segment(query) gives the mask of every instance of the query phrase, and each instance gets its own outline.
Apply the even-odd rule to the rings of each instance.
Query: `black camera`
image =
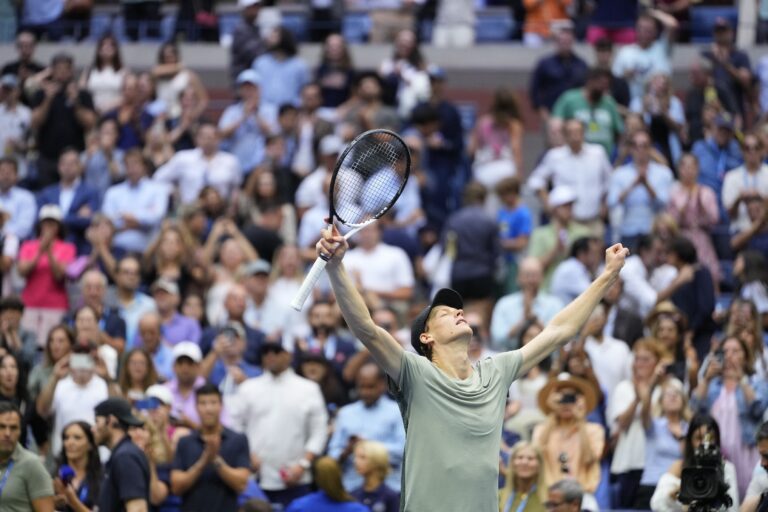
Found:
[[[694,451],[693,465],[682,470],[681,483],[678,499],[682,504],[688,504],[691,511],[710,511],[719,510],[723,507],[728,508],[732,505],[732,501],[727,492],[730,486],[724,480],[723,461],[719,447],[710,441],[711,434],[707,434],[703,443]]]

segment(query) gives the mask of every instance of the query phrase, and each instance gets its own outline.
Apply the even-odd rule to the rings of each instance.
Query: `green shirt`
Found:
[[[32,501],[41,498],[54,496],[52,479],[46,471],[42,463],[36,455],[35,455],[18,444],[11,457],[13,464],[0,497],[0,509],[4,512],[29,512],[32,508]],[[0,465],[0,481],[1,483],[8,468],[8,464]]]
[[[540,258],[548,253],[556,246],[558,234],[556,232],[553,222],[534,229],[532,233],[528,249],[528,254],[533,257]],[[565,250],[560,254],[558,254],[545,271],[544,278],[541,289],[545,291],[549,290],[551,278],[557,265],[567,258],[570,252],[571,244],[576,240],[582,237],[589,237],[594,235],[589,228],[572,221],[567,230],[567,242]]]
[[[552,117],[564,119],[577,119],[583,123],[585,128],[585,141],[602,145],[609,156],[613,154],[615,136],[623,131],[623,123],[615,101],[611,96],[604,94],[598,104],[594,106],[587,101],[583,88],[569,90],[562,94],[558,99],[553,108]]]
[[[471,376],[463,380],[452,379],[425,357],[409,352],[403,352],[398,384],[389,381],[400,407],[407,435],[402,470],[401,512],[498,512],[498,460],[502,426],[508,389],[517,376],[522,363],[522,357],[519,351],[500,353],[476,363]]]

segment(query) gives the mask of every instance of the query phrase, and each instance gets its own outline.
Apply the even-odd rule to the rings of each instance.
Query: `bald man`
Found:
[[[541,286],[544,278],[544,271],[540,261],[534,257],[526,257],[520,262],[517,278],[519,291],[502,297],[495,305],[491,320],[491,338],[492,348],[503,351],[519,348],[519,339],[522,332],[530,323],[537,322],[544,326],[565,306],[560,299],[541,290]]]

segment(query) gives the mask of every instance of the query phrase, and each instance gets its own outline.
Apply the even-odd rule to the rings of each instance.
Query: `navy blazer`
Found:
[[[92,186],[81,181],[75,191],[69,210],[64,213],[63,223],[67,231],[67,240],[75,244],[77,248],[78,254],[82,254],[88,246],[84,233],[90,224],[93,213],[100,210],[98,191]],[[49,204],[59,204],[61,189],[61,184],[53,184],[40,191],[37,197],[38,210],[43,206]],[[78,211],[86,205],[91,209],[91,215],[85,216],[79,216]]]

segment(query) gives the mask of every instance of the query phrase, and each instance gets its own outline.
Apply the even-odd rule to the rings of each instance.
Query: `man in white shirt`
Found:
[[[742,144],[742,152],[744,160],[744,164],[726,173],[724,179],[722,191],[722,202],[728,213],[731,220],[731,232],[746,231],[751,224],[747,210],[747,201],[754,197],[768,198],[768,166],[763,161],[765,154],[765,149],[760,138],[752,134],[746,134]]]
[[[273,504],[279,503],[286,507],[293,500],[310,492],[311,475],[309,470],[313,459],[324,452],[327,436],[328,417],[323,397],[317,384],[296,374],[291,367],[292,356],[278,343],[265,343],[261,348],[263,375],[243,382],[232,400],[234,429],[243,432],[248,438],[253,466],[259,474],[260,485]]]
[[[54,367],[51,377],[41,392],[36,404],[37,411],[43,418],[53,416],[53,428],[51,436],[51,453],[58,457],[61,450],[61,434],[64,427],[72,421],[84,421],[93,424],[95,419],[94,412],[95,406],[109,397],[108,383],[100,376],[96,374],[96,363],[92,355],[79,350],[58,361]],[[106,368],[100,365],[102,375],[106,375]]]
[[[548,205],[548,184],[554,188],[565,184],[575,191],[577,198],[573,206],[573,218],[578,222],[599,228],[595,235],[600,236],[604,228],[601,218],[604,214],[606,196],[612,167],[602,146],[584,142],[584,125],[578,119],[569,119],[564,125],[565,146],[557,147],[549,150],[529,178],[528,187],[537,192],[543,205]]]
[[[620,382],[632,378],[632,355],[627,343],[604,334],[604,329],[607,319],[606,310],[603,305],[598,305],[595,309],[583,328],[581,334],[584,339],[584,349],[588,356],[595,375],[606,397],[606,403],[609,402],[612,392]]]
[[[564,306],[560,299],[541,290],[543,279],[543,268],[539,260],[534,257],[526,257],[520,262],[518,270],[517,281],[520,291],[502,297],[495,305],[491,319],[491,338],[493,348],[497,350],[512,350],[518,347],[520,334],[523,328],[534,319],[544,324],[548,323]]]
[[[31,110],[20,102],[20,90],[17,75],[7,74],[0,77],[0,85],[3,95],[3,101],[0,105],[0,148],[5,155],[16,157],[22,176],[26,176],[26,162],[25,158],[27,146],[27,137],[30,129],[31,119]]]
[[[624,291],[618,305],[623,309],[627,309],[635,312],[644,318],[657,303],[670,297],[678,285],[674,284],[679,278],[676,270],[669,265],[665,264],[666,252],[663,241],[656,237],[644,235],[638,238],[636,253],[628,258],[620,276],[624,284]]]
[[[232,154],[219,150],[219,139],[216,125],[209,122],[204,122],[197,128],[195,140],[196,149],[179,151],[165,164],[156,171],[153,177],[154,182],[173,184],[177,189],[180,201],[184,205],[189,204],[197,200],[200,192],[205,186],[211,186],[217,190],[221,196],[231,202],[236,201],[236,195],[242,179],[239,162]]]
[[[654,9],[650,9],[638,17],[636,24],[636,43],[624,46],[619,51],[614,61],[612,71],[614,75],[625,78],[629,85],[632,99],[642,98],[646,82],[650,76],[660,73],[670,74],[671,68],[670,59],[674,32],[678,25],[674,17]],[[664,32],[659,36],[657,28],[657,20],[663,24]]]
[[[572,244],[570,257],[559,264],[554,271],[550,287],[550,293],[560,299],[564,305],[569,303],[588,288],[601,261],[602,246],[598,238],[581,237]]]
[[[116,230],[113,240],[113,247],[122,253],[135,252],[142,253],[154,237],[168,209],[168,193],[164,187],[151,182],[146,175],[146,164],[140,149],[131,149],[124,156],[126,181],[110,187],[106,192],[102,208],[103,213],[111,220]]]
[[[318,205],[325,207],[327,217],[328,208],[327,201],[327,193],[324,188],[324,183],[331,174],[334,168],[339,155],[344,145],[342,139],[335,135],[327,135],[321,139],[319,146],[320,164],[316,169],[302,180],[295,193],[295,204],[300,217],[308,210]],[[312,235],[312,248],[317,239],[316,226],[312,226],[315,231]]]
[[[760,455],[760,460],[753,470],[751,479],[741,508],[741,512],[754,512],[758,509],[761,499],[768,491],[768,422],[765,422],[760,425],[756,434],[757,448]]]
[[[16,186],[18,179],[18,164],[15,159],[3,156],[0,160],[0,201],[10,215],[3,228],[4,232],[12,234],[23,240],[31,236],[37,213],[37,207],[35,199],[32,193]]]
[[[411,263],[407,255],[403,249],[381,242],[381,225],[376,222],[361,230],[356,236],[357,246],[346,255],[345,265],[350,273],[356,280],[359,288],[369,300],[386,302],[407,301],[412,297],[415,280]]]

